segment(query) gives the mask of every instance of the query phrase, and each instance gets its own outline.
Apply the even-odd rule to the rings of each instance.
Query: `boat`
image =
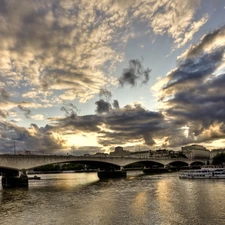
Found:
[[[35,175],[36,176],[30,177],[27,178],[30,180],[40,180],[42,178],[40,177],[39,177]]]
[[[180,179],[225,179],[225,168],[203,168],[199,169],[186,171],[184,171],[184,173],[180,175],[179,176]]]
[[[180,170],[180,168],[175,166],[168,165],[165,167],[160,167],[156,165],[152,165],[154,166],[147,168],[143,168],[143,172],[146,174],[159,174],[172,172],[176,172]]]

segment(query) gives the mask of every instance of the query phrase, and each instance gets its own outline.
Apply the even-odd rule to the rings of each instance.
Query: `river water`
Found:
[[[178,178],[179,173],[175,173],[156,175],[144,175],[140,172],[128,172],[127,178],[106,180],[100,181],[95,173],[76,173],[46,174],[40,175],[42,180],[29,180],[29,188],[7,189],[0,188],[0,225],[152,225],[209,225],[214,224],[221,225],[225,224],[225,180],[182,180]]]

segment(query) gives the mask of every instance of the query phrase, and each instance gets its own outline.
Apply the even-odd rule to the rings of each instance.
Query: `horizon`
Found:
[[[97,152],[85,153],[85,151],[79,152],[75,150],[74,151],[70,150],[69,151],[59,152],[62,154],[50,154],[42,153],[38,151],[34,152],[35,151],[25,150],[17,150],[15,145],[15,149],[12,150],[14,151],[4,152],[4,154],[9,155],[50,155],[58,155],[77,156],[81,156],[90,155],[90,156],[98,154],[110,155],[110,153],[112,153],[116,151],[116,148],[120,147],[121,149],[121,146],[117,146],[109,152]],[[215,151],[225,151],[225,148],[222,148],[208,149],[204,147],[206,146],[193,144],[194,145],[189,145],[183,146],[179,149],[168,148],[148,149],[140,149],[130,150],[132,151],[122,148],[123,151],[131,153],[144,152],[150,151],[153,152],[164,150],[165,151],[182,152],[182,148],[185,147],[189,147],[196,146],[203,147],[203,150],[210,151],[210,152]],[[195,150],[202,150],[200,149],[192,149]],[[0,156],[2,153],[3,152],[0,152]],[[79,154],[80,152],[82,154]],[[78,154],[76,154],[77,152]]]

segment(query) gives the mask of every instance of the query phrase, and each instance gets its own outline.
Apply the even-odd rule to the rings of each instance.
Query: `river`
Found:
[[[225,180],[182,180],[178,178],[178,173],[173,173],[157,175],[144,175],[140,172],[128,172],[127,178],[100,181],[95,173],[73,173],[51,174],[41,174],[41,180],[29,180],[29,188],[5,189],[0,188],[0,224],[3,225],[179,225],[221,225],[225,224]]]

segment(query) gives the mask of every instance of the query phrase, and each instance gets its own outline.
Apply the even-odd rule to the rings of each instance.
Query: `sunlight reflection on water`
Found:
[[[96,173],[47,174],[41,175],[41,180],[29,180],[29,189],[0,189],[0,209],[1,225],[22,225],[26,224],[31,225],[42,224],[53,225],[72,225],[76,224],[87,225],[93,224],[100,225],[115,224],[124,225],[151,224],[156,225],[185,224],[223,224],[225,220],[225,208],[224,204],[225,198],[225,181],[221,180],[217,181],[205,180],[180,180],[177,173],[158,175],[142,175],[137,172],[130,172],[127,178],[120,179],[99,181]]]

